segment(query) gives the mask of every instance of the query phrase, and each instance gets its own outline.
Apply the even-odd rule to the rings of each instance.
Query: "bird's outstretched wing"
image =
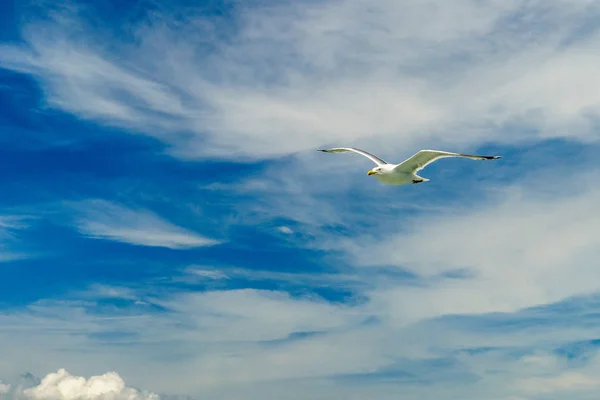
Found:
[[[433,150],[421,150],[395,167],[394,170],[398,171],[415,173],[438,159],[450,157],[458,157],[467,158],[475,160],[488,160],[501,158],[501,156],[492,156],[472,155],[464,154]]]
[[[384,160],[372,154],[360,149],[347,147],[338,147],[340,148],[322,149],[317,150],[319,151],[333,153],[354,152],[362,155],[368,158],[372,161],[379,166],[381,165],[388,164]]]

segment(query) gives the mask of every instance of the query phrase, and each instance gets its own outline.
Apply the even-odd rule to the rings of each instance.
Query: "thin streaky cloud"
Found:
[[[175,225],[146,210],[140,209],[130,209],[120,205],[100,200],[94,200],[78,204],[79,215],[75,223],[76,229],[82,234],[90,238],[110,240],[142,246],[164,247],[174,249],[184,249],[217,245],[220,241],[203,236],[199,234]]]
[[[172,153],[185,158],[206,157],[258,159],[289,154],[327,144],[371,144],[370,149],[411,147],[432,142],[471,147],[491,140],[516,142],[533,138],[564,137],[580,140],[596,140],[594,117],[599,111],[595,74],[600,60],[590,49],[597,47],[600,37],[596,31],[580,33],[580,20],[600,13],[595,1],[573,4],[560,0],[546,2],[500,1],[390,1],[362,2],[344,1],[257,7],[237,15],[238,29],[214,34],[221,27],[190,8],[183,19],[163,12],[130,27],[137,37],[134,44],[113,36],[110,50],[100,44],[108,40],[73,10],[63,11],[44,24],[33,19],[23,30],[25,44],[1,46],[0,66],[35,76],[43,87],[49,105],[88,119],[152,135],[172,145]],[[509,138],[498,128],[515,123],[530,128],[513,132]],[[206,51],[207,36],[213,39],[212,51]],[[523,42],[520,38],[531,36],[537,39]]]
[[[24,250],[24,243],[19,237],[22,232],[31,227],[31,222],[32,218],[30,216],[12,215],[0,216],[0,262],[5,262],[30,258],[36,256],[35,252],[27,251]]]

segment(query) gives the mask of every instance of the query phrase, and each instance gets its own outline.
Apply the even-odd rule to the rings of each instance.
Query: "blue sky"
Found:
[[[12,399],[121,399],[190,398],[199,399],[373,399],[582,400],[595,398],[599,385],[600,218],[598,212],[600,86],[597,81],[600,1],[525,1],[301,0],[292,2],[212,1],[0,2],[0,206],[0,398]],[[443,159],[420,172],[430,183],[398,187],[383,185],[365,174],[372,164],[358,155],[323,154],[314,150],[329,146],[357,146],[397,163],[423,148],[504,156],[497,162]]]

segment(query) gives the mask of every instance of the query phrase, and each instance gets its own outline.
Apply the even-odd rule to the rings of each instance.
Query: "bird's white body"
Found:
[[[400,164],[394,164],[388,163],[378,157],[363,150],[353,148],[339,147],[319,151],[332,153],[353,152],[363,155],[373,161],[377,166],[368,171],[368,175],[374,175],[381,182],[385,184],[396,185],[415,184],[429,181],[429,179],[418,176],[416,173],[429,164],[441,158],[454,157],[458,157],[467,158],[475,160],[488,160],[502,158],[499,156],[492,156],[472,155],[434,150],[421,150]]]
[[[430,180],[409,172],[399,171],[394,169],[398,164],[388,164],[383,168],[385,172],[381,173],[373,174],[377,180],[385,184],[396,185],[400,185],[416,183],[425,182]]]

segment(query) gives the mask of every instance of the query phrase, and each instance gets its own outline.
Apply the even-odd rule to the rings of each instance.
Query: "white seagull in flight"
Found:
[[[360,149],[348,147],[338,147],[340,148],[320,149],[318,151],[333,153],[354,152],[362,155],[373,161],[377,165],[366,174],[375,176],[381,183],[394,185],[415,184],[429,181],[429,179],[418,176],[416,173],[438,159],[450,157],[458,157],[467,158],[475,160],[489,160],[502,158],[499,156],[493,156],[471,155],[433,150],[421,150],[406,160],[399,164],[392,164],[388,163],[376,156]]]

